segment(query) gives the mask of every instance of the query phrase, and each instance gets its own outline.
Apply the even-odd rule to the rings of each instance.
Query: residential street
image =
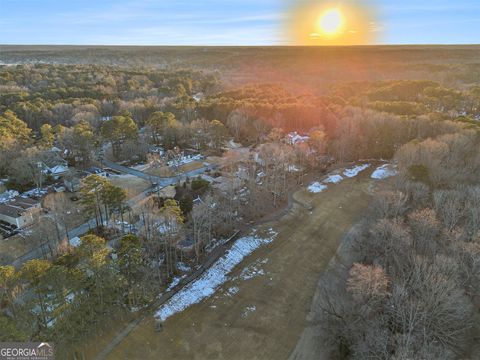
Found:
[[[152,183],[156,183],[161,188],[177,183],[180,180],[189,177],[193,177],[201,174],[209,170],[213,170],[219,167],[216,165],[207,165],[201,168],[186,172],[173,177],[161,177],[149,175],[129,167],[123,166],[107,160],[102,160],[104,165],[122,173],[129,174],[149,181]],[[16,259],[12,262],[12,266],[19,267],[24,263],[29,260],[42,257],[42,254],[49,251],[47,244],[43,244]],[[96,222],[93,218],[88,221],[68,231],[69,238],[80,237],[96,226]],[[133,209],[138,203],[149,195],[151,189],[148,189],[126,202]]]

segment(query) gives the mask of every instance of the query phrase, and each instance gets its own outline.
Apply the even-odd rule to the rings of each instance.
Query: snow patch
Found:
[[[33,189],[32,189],[21,194],[22,197],[40,196],[47,194],[48,190],[49,189],[43,189],[35,188]]]
[[[242,314],[242,317],[244,317],[248,316],[248,314],[255,311],[256,310],[256,306],[254,305],[252,306],[247,306]]]
[[[261,260],[256,261],[251,265],[243,269],[239,277],[243,280],[248,280],[254,278],[258,276],[265,275],[265,271],[261,268],[262,265],[267,263],[269,259],[265,259]]]
[[[394,176],[397,174],[397,170],[396,170],[394,165],[388,164],[384,164],[376,169],[371,175],[371,178],[376,179],[383,179]]]
[[[177,269],[183,272],[189,272],[191,271],[191,267],[188,265],[182,262],[178,262],[176,265]]]
[[[172,290],[175,286],[177,286],[180,281],[187,276],[185,275],[184,275],[180,277],[174,277],[174,278],[168,287],[167,290],[168,291]]]
[[[372,165],[368,164],[362,164],[349,169],[346,169],[343,173],[344,176],[349,178],[357,176],[360,172],[370,167]]]
[[[228,275],[244,258],[252,253],[261,246],[271,243],[277,234],[271,229],[269,238],[262,238],[256,235],[249,236],[238,239],[227,252],[197,279],[186,286],[173,296],[159,308],[155,315],[155,317],[163,321],[178,312],[180,312],[192,305],[198,303],[214,294],[218,287],[227,281]]]
[[[322,184],[319,182],[314,182],[308,186],[308,190],[312,193],[319,193],[325,190],[327,187],[326,185]]]
[[[238,294],[239,288],[236,286],[232,286],[234,287],[229,288],[227,292],[227,296],[232,296],[236,294],[237,292]]]
[[[338,183],[342,181],[343,179],[344,178],[340,175],[330,175],[325,179],[322,181],[325,183]]]

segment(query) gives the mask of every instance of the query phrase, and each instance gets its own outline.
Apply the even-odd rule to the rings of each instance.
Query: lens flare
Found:
[[[285,30],[290,43],[294,45],[358,45],[371,44],[375,43],[381,32],[381,27],[377,19],[377,15],[375,9],[371,6],[367,6],[365,2],[360,6],[357,1],[338,1],[334,3],[330,1],[314,1],[307,0],[296,2],[287,15]]]

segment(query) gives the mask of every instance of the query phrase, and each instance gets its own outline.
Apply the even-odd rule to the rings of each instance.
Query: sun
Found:
[[[318,20],[317,26],[319,31],[324,34],[331,36],[340,33],[344,22],[343,16],[340,10],[336,8],[328,9],[321,14]]]
[[[286,34],[292,44],[299,45],[321,46],[350,45],[362,45],[375,43],[380,36],[382,36],[381,32],[375,29],[375,24],[380,24],[381,22],[376,9],[373,5],[373,1],[335,0],[293,0],[290,2],[295,3],[285,18],[285,28]]]

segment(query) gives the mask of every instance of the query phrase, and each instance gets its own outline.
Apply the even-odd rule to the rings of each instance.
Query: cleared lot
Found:
[[[336,250],[343,235],[361,215],[369,200],[368,188],[372,181],[369,177],[371,170],[367,170],[355,178],[345,180],[339,184],[333,184],[321,193],[313,194],[303,190],[296,193],[294,198],[307,206],[296,203],[288,214],[277,221],[265,224],[257,229],[257,233],[267,235],[271,228],[279,234],[272,243],[256,251],[233,270],[228,281],[218,289],[215,295],[167,319],[162,333],[154,332],[154,322],[152,316],[141,323],[109,354],[109,359],[287,359],[294,348],[304,328],[306,315],[309,310],[319,274],[325,269]],[[313,211],[307,210],[312,205]]]
[[[149,168],[144,171],[147,174],[162,177],[171,177],[176,175],[176,173],[169,167],[164,166],[166,167],[159,167]],[[199,169],[203,167],[205,165],[201,162],[197,161],[192,162],[182,165],[178,167],[177,174],[190,171]]]
[[[109,179],[113,185],[121,187],[127,191],[127,198],[130,199],[138,195],[144,191],[151,186],[150,182],[132,175],[119,175],[117,176],[111,176]]]

